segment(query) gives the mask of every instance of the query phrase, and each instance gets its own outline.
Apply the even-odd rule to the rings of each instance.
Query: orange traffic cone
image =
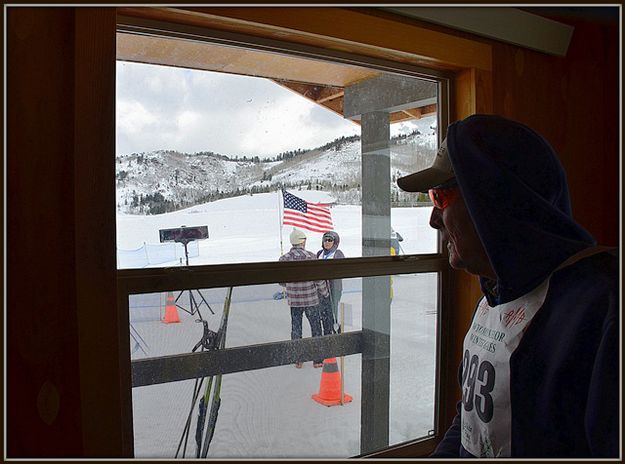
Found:
[[[176,305],[174,299],[173,292],[169,291],[168,290],[167,295],[165,313],[164,319],[161,321],[164,323],[177,323],[181,322],[179,316]]]
[[[332,406],[350,402],[352,401],[352,397],[350,395],[346,394],[341,395],[341,374],[338,368],[336,358],[329,358],[324,360],[323,365],[319,394],[312,395],[312,399],[326,406]]]

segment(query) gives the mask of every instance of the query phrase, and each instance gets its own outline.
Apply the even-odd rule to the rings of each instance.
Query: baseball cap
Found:
[[[413,192],[426,192],[431,188],[441,184],[454,177],[454,172],[448,155],[447,144],[447,140],[443,139],[431,166],[427,168],[400,178],[397,181],[398,186],[404,191]]]

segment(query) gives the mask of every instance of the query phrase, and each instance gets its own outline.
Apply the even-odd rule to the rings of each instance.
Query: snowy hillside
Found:
[[[344,137],[312,150],[296,150],[287,154],[277,154],[269,160],[261,160],[257,157],[248,157],[218,154],[208,151],[191,154],[172,151],[159,151],[118,156],[116,160],[117,200],[118,211],[126,213],[155,214],[171,211],[223,198],[245,194],[275,191],[279,187],[331,191],[339,204],[359,204],[361,156],[361,143],[359,137]],[[430,116],[414,122],[415,130],[409,134],[398,134],[391,139],[391,175],[395,198],[400,198],[394,181],[400,176],[425,166],[434,155],[436,147],[436,116]]]

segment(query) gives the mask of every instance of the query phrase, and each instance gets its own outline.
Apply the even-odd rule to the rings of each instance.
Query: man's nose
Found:
[[[443,228],[442,216],[442,212],[443,211],[438,208],[434,207],[432,211],[429,223],[431,227],[438,230]]]

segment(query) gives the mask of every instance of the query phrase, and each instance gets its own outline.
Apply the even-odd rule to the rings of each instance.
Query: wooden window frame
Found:
[[[443,86],[444,100],[454,102],[448,113],[451,120],[489,109],[491,89],[490,72],[490,47],[423,28],[405,22],[397,23],[430,40],[442,39],[457,42],[453,56],[443,56],[429,45],[422,51],[390,50],[383,47],[355,42],[346,45],[345,39],[324,35],[311,38],[310,32],[298,30],[303,28],[302,18],[289,9],[277,8],[286,15],[267,16],[269,8],[189,8],[183,9],[161,8],[120,8],[118,12],[118,27],[135,28],[158,27],[188,34],[203,31],[212,37],[229,42],[251,31],[254,35],[243,39],[269,48],[285,46],[283,50],[308,56],[312,54],[346,63],[356,63],[406,75],[447,77],[450,83],[449,94]],[[452,317],[450,308],[476,293],[475,282],[449,270],[445,254],[400,257],[352,258],[333,263],[332,270],[315,262],[291,264],[285,263],[200,266],[182,271],[165,269],[149,270],[121,270],[117,272],[118,304],[122,371],[121,394],[125,448],[132,454],[131,374],[155,367],[147,363],[134,363],[131,370],[128,337],[128,294],[173,289],[210,288],[280,281],[286,275],[291,280],[307,280],[313,278],[342,278],[426,272],[438,272],[440,276],[437,383],[435,406],[436,435],[360,456],[390,457],[425,456],[432,451],[455,413],[450,407],[451,386],[455,386],[457,336],[468,316]],[[330,352],[348,354],[361,351],[362,332],[326,337],[322,340],[284,341],[262,348],[277,351],[290,347],[311,356]],[[204,373],[228,372],[225,364],[237,358],[237,347],[218,353],[197,353],[187,357],[191,369],[200,367]],[[342,8],[333,8],[343,14],[364,21],[384,22],[388,20]],[[257,360],[238,367],[245,369],[268,367],[265,361]],[[278,362],[284,364],[292,362],[286,353]],[[291,21],[293,26],[285,33],[285,22]],[[469,66],[467,55],[479,66]],[[318,13],[326,13],[328,9],[313,8]]]

